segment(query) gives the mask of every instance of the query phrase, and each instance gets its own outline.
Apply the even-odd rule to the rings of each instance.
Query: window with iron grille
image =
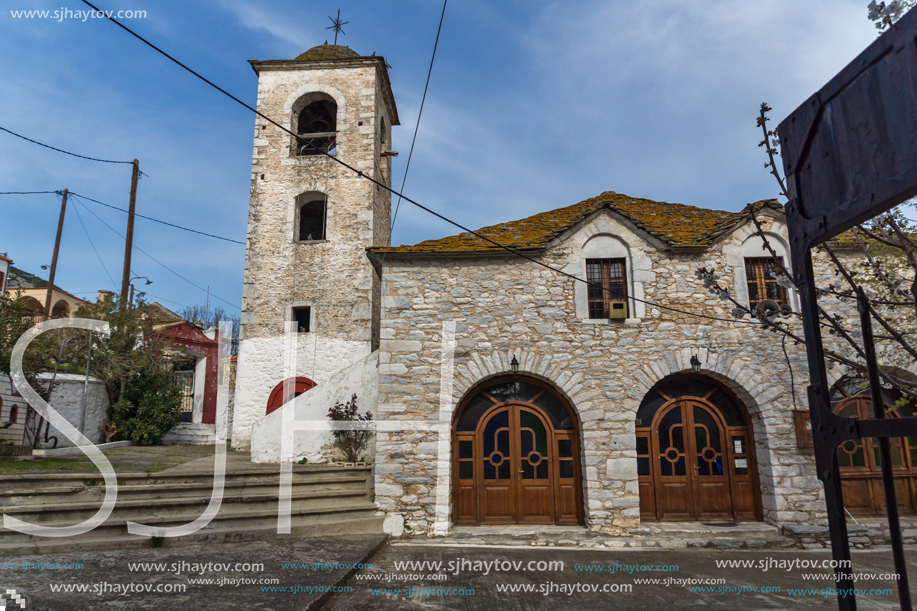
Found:
[[[777,284],[775,276],[782,273],[772,257],[758,257],[756,258],[745,258],[745,266],[750,309],[754,309],[758,303],[766,299],[773,300],[780,304],[788,304],[786,289]]]
[[[628,318],[626,266],[626,259],[586,259],[586,267],[588,284],[588,301],[589,319]]]

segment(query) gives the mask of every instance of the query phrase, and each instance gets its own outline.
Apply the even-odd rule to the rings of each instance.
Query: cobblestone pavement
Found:
[[[0,559],[0,597],[6,597],[6,609],[20,611],[131,611],[136,610],[189,611],[231,610],[309,611],[320,608],[335,586],[341,586],[353,570],[353,565],[367,562],[388,538],[382,534],[231,543],[215,543],[209,545],[17,556]],[[25,607],[20,607],[9,590],[24,598]]]
[[[630,611],[688,609],[723,610],[791,609],[837,609],[837,597],[825,589],[834,588],[833,580],[819,575],[834,572],[819,565],[831,559],[829,552],[818,550],[682,550],[596,549],[545,547],[424,546],[395,541],[374,557],[371,570],[358,571],[346,584],[352,591],[335,594],[324,608],[328,611],[373,610],[424,611],[466,609],[471,610],[580,611],[623,609]],[[899,609],[895,582],[882,576],[893,571],[890,548],[854,552],[853,572],[860,580],[850,587],[865,591],[888,590],[888,594],[858,594],[859,609]],[[917,548],[910,548],[907,553],[911,583],[917,581]],[[728,566],[728,562],[743,562],[746,566]],[[820,568],[807,566],[814,561]]]

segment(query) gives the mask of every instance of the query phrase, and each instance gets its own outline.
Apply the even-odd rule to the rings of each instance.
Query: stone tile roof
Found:
[[[762,200],[749,205],[739,213],[705,209],[687,205],[661,202],[633,197],[609,191],[574,205],[545,212],[523,219],[482,228],[476,232],[503,245],[522,250],[543,248],[564,232],[602,208],[616,211],[638,227],[662,241],[671,248],[699,249],[708,247],[718,237],[748,218],[748,209],[768,207],[782,212],[782,207],[774,200]],[[390,253],[494,252],[504,250],[467,232],[456,235],[399,247],[371,247],[369,252]]]
[[[323,60],[347,58],[360,58],[360,54],[345,46],[329,44],[325,44],[314,47],[296,57],[295,60]]]

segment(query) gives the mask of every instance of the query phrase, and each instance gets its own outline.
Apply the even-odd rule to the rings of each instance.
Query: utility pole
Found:
[[[120,308],[123,312],[127,304],[130,279],[131,260],[136,197],[139,170],[139,161],[134,158],[131,186],[128,223],[127,228],[122,286],[120,301]]]
[[[46,293],[45,308],[46,315],[51,318],[51,304],[53,287],[60,244],[65,215],[65,211],[68,198],[68,189],[64,189],[63,194],[60,214],[52,260],[50,270],[49,279]]]

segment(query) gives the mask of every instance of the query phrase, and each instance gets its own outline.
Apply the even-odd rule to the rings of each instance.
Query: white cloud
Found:
[[[292,19],[284,11],[272,10],[246,0],[220,0],[220,6],[235,16],[241,26],[255,32],[266,33],[277,39],[275,45],[279,52],[284,52],[291,57],[295,56],[322,42],[308,35],[317,29]]]

